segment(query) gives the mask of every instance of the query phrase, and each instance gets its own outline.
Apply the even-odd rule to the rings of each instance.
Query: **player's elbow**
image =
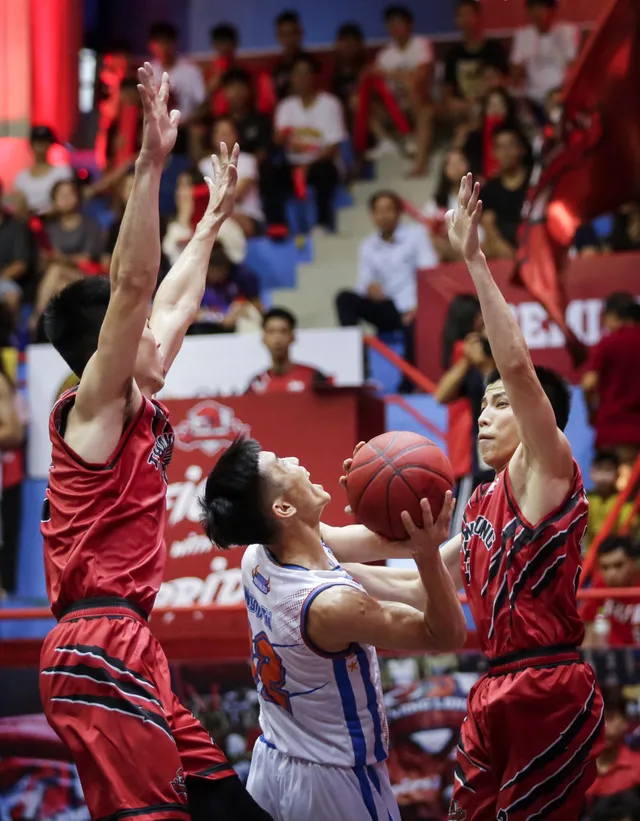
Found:
[[[138,302],[143,299],[151,299],[156,286],[157,276],[157,270],[150,268],[145,268],[132,270],[126,267],[119,266],[117,272],[112,271],[111,275],[112,289],[118,291],[123,295],[131,296],[134,301]]]
[[[464,615],[461,609],[459,615],[448,624],[445,629],[441,627],[432,631],[427,625],[427,649],[440,653],[445,653],[456,652],[464,648],[467,640],[467,629]]]

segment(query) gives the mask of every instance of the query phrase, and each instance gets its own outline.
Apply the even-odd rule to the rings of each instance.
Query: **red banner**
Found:
[[[640,254],[634,253],[581,258],[572,261],[566,273],[566,284],[568,303],[566,314],[567,323],[584,345],[593,346],[602,337],[600,320],[603,300],[614,291],[628,291],[640,297],[640,282],[638,276]],[[452,264],[419,273],[419,302],[417,328],[417,355],[419,368],[433,381],[438,381],[441,375],[442,332],[449,303],[458,294],[475,292],[465,264]],[[533,299],[525,289],[511,283],[512,262],[498,261],[490,263],[492,273],[503,294],[512,307],[528,344],[535,364],[552,367],[575,384],[578,374],[573,366],[560,329],[549,318],[543,307]]]

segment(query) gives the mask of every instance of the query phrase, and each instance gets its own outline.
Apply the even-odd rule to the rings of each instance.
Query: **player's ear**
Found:
[[[272,511],[277,518],[289,518],[296,515],[297,511],[295,507],[288,502],[281,498],[277,498],[272,505]]]

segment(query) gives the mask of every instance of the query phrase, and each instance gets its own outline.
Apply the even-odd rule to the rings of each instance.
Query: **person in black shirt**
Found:
[[[238,133],[240,146],[242,150],[255,156],[259,164],[266,160],[272,145],[273,130],[270,118],[254,109],[252,82],[250,74],[246,70],[239,68],[234,68],[225,73],[222,82],[228,104],[228,115],[234,122]]]
[[[275,19],[276,36],[281,48],[281,56],[274,67],[272,75],[276,94],[280,101],[291,94],[291,74],[294,64],[298,57],[304,54],[303,43],[304,34],[299,15],[295,10],[285,10]]]
[[[484,251],[489,259],[515,259],[518,241],[517,236],[521,218],[521,214],[527,195],[530,170],[526,160],[530,153],[526,138],[515,125],[505,124],[496,128],[493,133],[494,152],[499,168],[499,173],[484,185],[482,191],[483,210],[482,225],[485,231]]]
[[[338,30],[335,45],[335,59],[331,90],[343,103],[349,127],[352,121],[356,103],[355,98],[360,78],[366,63],[366,56],[364,35],[360,27],[354,23],[344,23]]]

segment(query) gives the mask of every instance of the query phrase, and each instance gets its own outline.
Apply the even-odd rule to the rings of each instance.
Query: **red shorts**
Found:
[[[603,726],[603,703],[592,667],[581,662],[576,651],[545,658],[540,657],[493,668],[474,685],[469,696],[468,715],[463,724],[455,769],[455,782],[449,817],[450,821],[560,821],[578,821],[586,792],[596,777],[596,758],[600,751]]]
[[[178,700],[172,691],[168,663],[163,651],[142,617],[130,609],[121,606],[73,612],[63,617],[45,639],[41,655],[40,690],[46,718],[74,756],[88,808],[93,819],[115,819],[132,816],[138,821],[185,821],[189,819],[185,781],[187,774],[216,780],[236,774],[224,755],[197,720]]]

